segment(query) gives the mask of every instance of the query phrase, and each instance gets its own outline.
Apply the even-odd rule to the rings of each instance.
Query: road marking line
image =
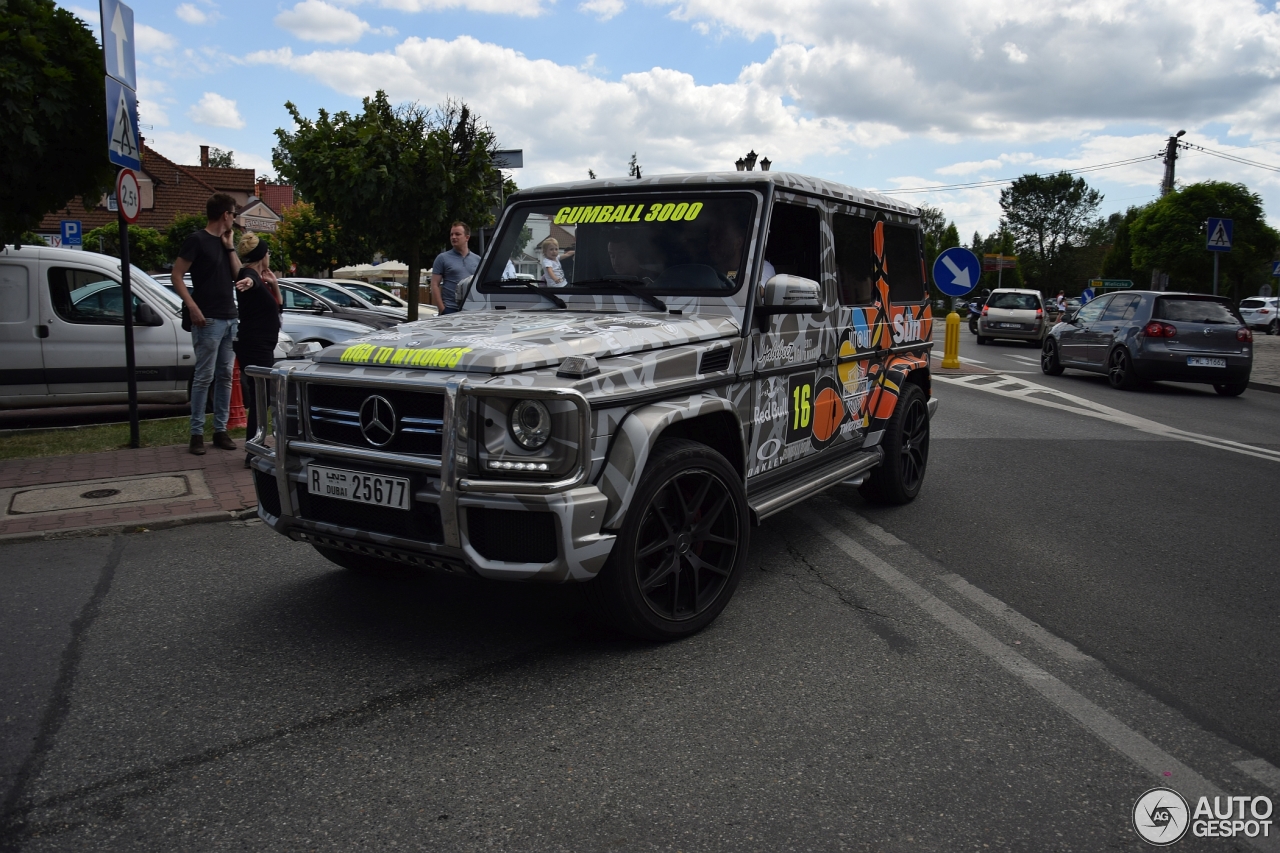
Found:
[[[890,546],[899,546],[905,543],[885,529],[877,525],[860,515],[849,511],[842,511],[841,514],[850,524],[884,544]]]
[[[1253,759],[1234,762],[1234,766],[1242,772],[1280,793],[1280,770],[1272,765],[1264,759]]]
[[[974,383],[971,378],[935,375],[935,381],[962,385],[1043,406],[1099,419],[1165,438],[1189,442],[1280,463],[1280,451],[1259,447],[1217,437],[1181,430],[1080,397],[1022,379],[1008,379],[990,383]],[[1051,399],[1031,395],[1048,395]]]
[[[1225,796],[1224,792],[1204,777],[1127,726],[1114,716],[1045,670],[1032,663],[869,550],[820,518],[813,515],[792,514],[799,520],[807,524],[853,560],[920,608],[954,634],[1017,678],[1160,782],[1174,788],[1192,803],[1200,797]],[[1238,839],[1259,850],[1280,853],[1280,837]]]
[[[984,364],[984,362],[966,357],[958,356],[959,360],[964,363],[975,364],[979,365]],[[943,353],[933,350],[932,353],[932,357],[940,360],[945,357]]]
[[[1096,660],[1078,650],[1074,645],[1052,634],[1041,626],[986,592],[970,584],[962,577],[952,572],[938,578],[945,584],[1032,640],[1042,647],[1054,653],[1065,661],[1076,663],[1092,663]]]

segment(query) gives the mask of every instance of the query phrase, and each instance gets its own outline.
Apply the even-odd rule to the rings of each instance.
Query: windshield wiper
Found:
[[[496,283],[501,287],[515,285],[544,297],[551,301],[559,308],[563,309],[567,308],[566,303],[559,297],[538,286],[532,282],[522,279],[503,279]]]
[[[659,311],[666,312],[667,308],[664,302],[653,295],[646,293],[631,286],[633,284],[646,285],[650,280],[638,276],[622,275],[607,275],[602,278],[583,282],[575,282],[575,284],[589,284],[598,282],[613,286],[634,297],[642,300],[653,306]]]

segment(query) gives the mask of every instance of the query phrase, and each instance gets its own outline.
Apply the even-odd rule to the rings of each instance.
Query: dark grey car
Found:
[[[376,311],[338,305],[322,296],[301,286],[281,281],[280,287],[285,313],[300,313],[326,315],[340,319],[358,322],[380,330],[398,325],[400,321],[383,313]]]
[[[1097,298],[1051,330],[1042,347],[1041,366],[1046,375],[1060,375],[1066,367],[1105,374],[1114,388],[1133,389],[1143,382],[1162,380],[1211,384],[1220,395],[1237,396],[1246,389],[1252,366],[1253,335],[1227,299],[1199,294],[1140,291],[1126,291]]]

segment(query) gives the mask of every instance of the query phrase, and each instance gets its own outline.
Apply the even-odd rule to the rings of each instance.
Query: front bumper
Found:
[[[390,453],[321,441],[311,435],[300,403],[295,436],[287,435],[289,388],[298,365],[284,365],[274,368],[248,368],[255,381],[258,411],[272,411],[273,433],[269,444],[264,426],[246,442],[259,499],[259,516],[273,529],[296,540],[425,567],[511,580],[588,580],[597,574],[611,551],[615,536],[601,530],[608,498],[587,480],[591,465],[589,405],[581,395],[566,389],[520,389],[520,395],[571,400],[578,407],[579,437],[576,465],[567,477],[551,482],[484,480],[467,476],[465,438],[469,396],[479,393],[464,382],[450,381],[430,389],[444,394],[441,455],[438,459]],[[410,512],[310,495],[305,472],[311,462],[410,479],[412,499]],[[424,390],[423,385],[396,380],[298,374],[298,379],[373,388]]]

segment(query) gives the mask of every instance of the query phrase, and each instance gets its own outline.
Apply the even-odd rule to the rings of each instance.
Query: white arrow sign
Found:
[[[122,15],[120,6],[116,4],[110,30],[116,37],[115,41],[117,61],[117,67],[123,73],[128,67],[126,57],[125,46],[129,39],[129,32]]]
[[[968,269],[959,267],[954,263],[950,257],[943,256],[942,261],[954,277],[954,284],[959,287],[967,289],[971,287],[970,277]]]

